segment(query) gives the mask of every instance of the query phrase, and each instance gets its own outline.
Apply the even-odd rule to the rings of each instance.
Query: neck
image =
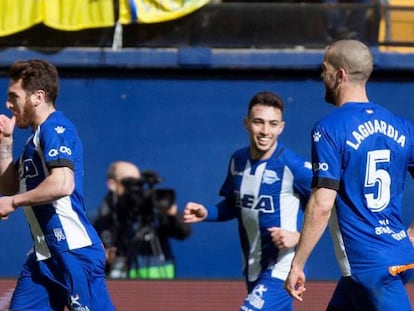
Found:
[[[256,160],[257,161],[262,160],[266,160],[270,158],[276,149],[277,147],[277,142],[276,142],[273,147],[265,151],[263,151],[253,147],[250,148],[250,155],[252,160]]]
[[[49,106],[43,110],[40,114],[38,114],[33,126],[32,127],[33,130],[37,129],[50,115],[51,114],[56,110],[53,106]]]
[[[335,104],[339,107],[343,105],[348,102],[369,102],[369,100],[366,92],[365,87],[359,86],[355,86],[355,85],[348,89],[343,89],[342,92],[338,92],[340,93],[338,97],[338,99]]]

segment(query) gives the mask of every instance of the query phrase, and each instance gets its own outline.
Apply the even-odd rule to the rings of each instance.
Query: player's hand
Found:
[[[299,232],[295,231],[290,231],[277,227],[272,227],[267,229],[270,233],[273,242],[275,246],[279,249],[285,249],[294,247],[298,243],[300,235]]]
[[[113,246],[105,249],[105,255],[107,264],[111,264],[114,263],[117,256],[117,248]]]
[[[206,219],[208,213],[206,208],[202,205],[198,203],[190,202],[188,202],[183,212],[183,219],[185,223],[191,223],[200,222]]]
[[[0,143],[11,143],[11,141],[15,125],[16,120],[14,116],[10,118],[7,116],[1,113],[0,118]]]
[[[9,214],[15,211],[15,208],[13,202],[13,196],[3,196],[1,197],[0,198],[0,218],[1,220],[5,220],[7,219]]]
[[[305,286],[305,275],[303,271],[298,269],[291,268],[291,269],[287,278],[285,282],[285,288],[292,297],[297,300],[302,302],[303,300],[303,294],[306,290]]]

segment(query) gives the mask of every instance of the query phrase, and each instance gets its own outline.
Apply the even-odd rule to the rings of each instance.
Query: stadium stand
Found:
[[[399,52],[414,52],[414,0],[386,0],[382,7],[382,18],[379,27],[379,41],[382,51]]]

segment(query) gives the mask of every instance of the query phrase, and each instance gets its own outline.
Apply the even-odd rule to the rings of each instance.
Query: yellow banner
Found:
[[[119,20],[121,24],[140,23],[155,23],[167,21],[179,18],[191,13],[210,2],[210,0],[119,0],[120,10],[120,16]]]
[[[111,27],[115,25],[114,7],[114,0],[0,0],[0,36],[7,36],[30,28],[37,24],[42,23],[52,28],[65,31],[75,31],[90,28],[107,27]],[[210,2],[210,0],[119,0],[119,17],[118,21],[122,24],[141,23],[157,23],[176,19],[191,13]]]
[[[0,36],[5,36],[25,30],[43,21],[43,0],[0,0]]]
[[[30,28],[37,24],[42,23],[50,27],[61,30],[72,31],[88,28],[106,27],[110,27],[115,24],[113,0],[0,0],[0,36],[7,36]]]
[[[113,26],[115,22],[113,0],[42,0],[45,2],[44,19],[44,24],[50,27],[61,30],[72,31],[84,29],[88,28],[109,27]]]

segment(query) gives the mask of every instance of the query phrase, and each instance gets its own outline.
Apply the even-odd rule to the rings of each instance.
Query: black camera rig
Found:
[[[143,224],[147,224],[153,221],[155,213],[164,212],[170,208],[174,204],[176,199],[175,192],[173,189],[161,188],[155,188],[155,186],[163,181],[156,171],[143,171],[141,174],[141,178],[126,178],[121,181],[125,189],[124,193],[121,197],[118,203],[120,209],[128,210],[128,217],[131,217],[130,220],[137,221]]]

